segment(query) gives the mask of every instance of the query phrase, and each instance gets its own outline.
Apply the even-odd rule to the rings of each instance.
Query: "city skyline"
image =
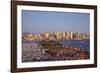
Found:
[[[89,29],[90,19],[90,14],[88,13],[83,13],[67,12],[54,12],[48,11],[50,12],[44,11],[38,11],[26,10],[22,10],[22,33],[30,32],[33,33],[48,32],[78,32],[87,33],[91,32],[89,31],[90,27]]]
[[[22,37],[24,41],[27,40],[27,41],[31,41],[44,40],[48,39],[49,40],[85,40],[90,38],[90,35],[86,33],[82,34],[79,32],[74,33],[72,32],[50,32],[52,33],[47,32],[43,32],[43,33],[34,34],[30,33],[24,34]]]

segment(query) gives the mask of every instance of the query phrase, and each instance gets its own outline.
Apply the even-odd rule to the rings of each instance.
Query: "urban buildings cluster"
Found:
[[[89,39],[90,38],[89,33],[85,33],[75,32],[77,33],[69,32],[44,32],[42,33],[38,33],[34,34],[30,33],[25,34],[22,36],[23,40],[33,41],[38,40],[42,40],[46,39],[51,40],[65,40],[63,39],[68,40],[75,39],[76,40],[80,40]]]

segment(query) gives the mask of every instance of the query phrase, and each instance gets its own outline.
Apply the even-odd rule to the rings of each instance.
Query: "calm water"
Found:
[[[70,46],[75,48],[86,49],[88,52],[90,48],[90,40],[61,40],[63,41],[59,41],[65,46]],[[39,45],[38,42],[23,42],[23,44],[27,44],[32,45],[33,44],[38,46]]]
[[[63,40],[65,41],[61,41],[63,45],[71,46],[76,48],[85,49],[89,51],[90,47],[90,41],[88,40]]]

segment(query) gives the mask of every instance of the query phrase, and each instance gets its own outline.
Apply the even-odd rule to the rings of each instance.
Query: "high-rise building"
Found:
[[[81,39],[81,35],[80,32],[76,32],[76,39]]]
[[[91,36],[87,33],[84,33],[83,35],[83,39],[89,39],[90,37]]]
[[[69,39],[69,32],[65,32],[65,38],[68,39]]]
[[[71,39],[73,39],[73,33],[71,32],[69,32],[70,36],[68,37]]]
[[[65,32],[62,32],[62,36],[64,40],[65,38]]]
[[[57,39],[61,39],[62,37],[62,33],[61,32],[57,32],[56,35],[57,35]]]
[[[65,38],[68,39],[73,39],[73,33],[71,32],[65,32]]]
[[[49,38],[49,33],[47,32],[45,32],[45,37],[46,39]]]

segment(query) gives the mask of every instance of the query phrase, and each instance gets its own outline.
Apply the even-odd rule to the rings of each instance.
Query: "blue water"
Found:
[[[90,46],[90,40],[64,40],[60,42],[64,45],[65,45],[77,48],[84,49],[88,50],[89,52]]]
[[[65,46],[70,46],[75,48],[86,49],[88,52],[90,49],[90,40],[60,40],[61,43]],[[37,45],[39,45],[38,42],[22,42],[23,44],[27,44],[32,45],[32,44]]]

